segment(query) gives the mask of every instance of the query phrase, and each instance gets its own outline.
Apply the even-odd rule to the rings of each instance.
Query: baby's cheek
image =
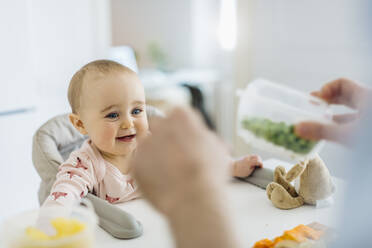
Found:
[[[100,136],[101,142],[105,143],[112,142],[112,140],[116,138],[116,129],[112,127],[109,125],[107,125],[107,126],[103,128]]]

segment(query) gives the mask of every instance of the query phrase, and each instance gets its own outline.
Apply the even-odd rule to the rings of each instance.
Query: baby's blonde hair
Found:
[[[80,98],[84,79],[87,73],[101,73],[105,75],[114,72],[122,72],[131,74],[135,74],[135,72],[123,65],[114,61],[108,60],[95,60],[85,65],[74,74],[70,81],[68,92],[68,99],[71,107],[72,113],[77,113],[80,107]]]

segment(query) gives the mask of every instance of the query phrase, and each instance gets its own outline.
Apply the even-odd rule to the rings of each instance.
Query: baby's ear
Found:
[[[70,121],[72,124],[81,134],[86,135],[87,135],[87,132],[81,119],[80,120],[80,116],[77,114],[71,113],[69,116]]]

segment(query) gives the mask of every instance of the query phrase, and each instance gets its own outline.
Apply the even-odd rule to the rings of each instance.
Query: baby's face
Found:
[[[145,96],[143,87],[138,78],[137,75],[120,72],[113,72],[104,76],[96,73],[88,74],[84,79],[87,83],[83,83],[81,99],[81,118],[84,124],[85,129],[93,142],[104,156],[125,156],[131,154],[136,147],[138,138],[147,135],[148,131],[148,124],[145,106]]]

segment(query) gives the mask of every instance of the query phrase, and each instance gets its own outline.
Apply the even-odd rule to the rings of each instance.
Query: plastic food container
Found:
[[[311,157],[314,153],[319,152],[325,141],[317,142],[300,138],[294,134],[294,125],[302,121],[315,121],[325,123],[332,123],[331,113],[327,103],[317,98],[305,93],[262,79],[257,79],[252,82],[243,90],[238,92],[240,99],[238,109],[238,134],[245,142],[253,147],[269,152],[283,159],[296,160]]]
[[[0,237],[2,242],[0,247],[11,248],[90,248],[95,247],[94,245],[95,241],[94,236],[95,231],[98,221],[93,209],[90,207],[77,206],[68,212],[68,216],[66,216],[66,212],[57,217],[76,220],[85,226],[83,230],[75,234],[53,240],[37,240],[33,239],[28,235],[26,233],[26,229],[31,226],[34,226],[38,217],[38,210],[26,212],[22,213],[7,220],[2,224]],[[51,211],[59,211],[56,209],[51,209]]]

